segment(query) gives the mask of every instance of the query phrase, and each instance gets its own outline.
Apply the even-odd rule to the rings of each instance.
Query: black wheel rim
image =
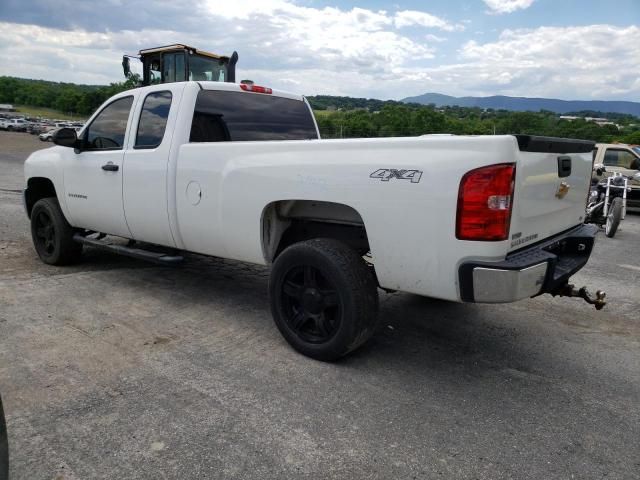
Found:
[[[47,255],[52,255],[55,249],[55,231],[52,219],[45,211],[40,211],[35,218],[35,235],[36,241],[40,250]]]
[[[313,344],[319,344],[328,342],[335,336],[342,322],[342,308],[339,294],[334,284],[317,268],[310,266],[299,266],[291,269],[284,277],[281,292],[282,292],[283,312],[288,328],[304,341]]]

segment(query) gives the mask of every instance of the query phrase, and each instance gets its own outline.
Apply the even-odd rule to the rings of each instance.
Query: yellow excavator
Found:
[[[235,69],[238,58],[238,54],[234,51],[231,56],[223,56],[201,50],[183,44],[182,43],[140,50],[138,56],[124,55],[122,62],[125,77],[132,78],[130,59],[137,59],[141,61],[143,70],[141,81],[142,86],[163,83],[167,83],[183,81],[199,80],[229,82],[235,82]]]

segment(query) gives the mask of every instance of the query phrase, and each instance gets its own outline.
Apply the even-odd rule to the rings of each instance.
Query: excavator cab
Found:
[[[143,67],[142,86],[183,81],[208,81],[235,82],[235,67],[239,56],[235,50],[230,57],[218,55],[181,44],[175,44],[166,46],[141,50],[138,57],[125,55],[122,62],[124,73],[127,78],[131,77],[130,58],[138,58],[142,63]]]

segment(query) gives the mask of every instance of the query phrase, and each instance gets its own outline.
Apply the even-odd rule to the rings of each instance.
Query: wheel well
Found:
[[[363,219],[357,211],[351,207],[343,204],[322,201],[302,200],[283,200],[270,203],[263,211],[262,220],[262,234],[263,252],[267,262],[271,262],[289,245],[314,238],[332,238],[340,241],[350,246],[363,255],[370,251],[368,239]]]
[[[27,187],[25,194],[25,201],[28,214],[30,216],[33,207],[38,200],[49,197],[55,197],[57,196],[54,185],[50,179],[41,177],[33,177],[28,180]]]

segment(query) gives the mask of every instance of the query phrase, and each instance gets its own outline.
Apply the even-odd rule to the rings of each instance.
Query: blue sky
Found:
[[[0,74],[83,83],[101,84],[122,80],[120,65],[121,54],[170,43],[186,43],[207,50],[229,54],[236,49],[240,55],[239,76],[277,88],[308,94],[326,94],[398,99],[427,92],[477,96],[498,94],[569,99],[640,100],[640,0],[448,0],[387,2],[379,0],[366,2],[336,0],[239,0],[235,2],[212,0],[55,0],[2,0],[0,4]]]

